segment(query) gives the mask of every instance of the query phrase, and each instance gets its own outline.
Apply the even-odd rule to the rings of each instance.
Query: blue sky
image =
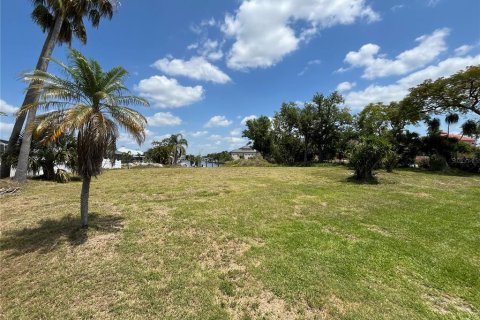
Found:
[[[241,136],[245,117],[263,115],[272,116],[284,101],[307,101],[317,92],[328,94],[335,90],[341,91],[349,107],[356,113],[369,102],[400,100],[410,88],[426,79],[449,75],[469,65],[480,64],[480,2],[472,0],[384,0],[380,1],[344,0],[254,0],[246,1],[192,0],[161,1],[149,0],[122,0],[121,5],[111,21],[102,21],[99,29],[88,29],[88,42],[86,47],[75,41],[72,45],[86,55],[99,61],[106,70],[119,64],[131,72],[127,84],[133,93],[149,98],[151,108],[138,108],[149,120],[146,143],[140,147],[122,133],[117,147],[146,150],[151,142],[173,133],[183,132],[189,142],[189,153],[204,154],[215,151],[230,150],[247,143]],[[1,5],[1,58],[0,109],[10,114],[0,119],[0,139],[8,139],[13,121],[13,111],[22,103],[26,84],[19,79],[22,72],[30,70],[34,67],[46,35],[30,20],[31,2],[26,0],[2,0]],[[67,46],[56,47],[53,56],[65,60]]]

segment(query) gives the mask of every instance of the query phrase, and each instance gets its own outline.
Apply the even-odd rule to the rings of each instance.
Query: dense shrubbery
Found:
[[[261,157],[254,157],[256,158],[246,159],[240,159],[227,162],[224,165],[227,167],[268,167],[275,166]]]
[[[355,178],[359,180],[368,180],[374,178],[373,170],[380,167],[385,156],[389,150],[389,145],[384,139],[374,136],[370,136],[364,138],[353,146],[350,157],[349,165],[354,171]]]

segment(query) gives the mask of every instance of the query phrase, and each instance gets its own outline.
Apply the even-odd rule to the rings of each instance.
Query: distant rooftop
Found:
[[[256,153],[259,151],[257,151],[251,147],[247,145],[244,146],[239,148],[231,151],[230,153]]]
[[[453,133],[448,134],[445,132],[441,132],[440,135],[444,137],[452,138],[457,140],[471,143],[476,141],[477,140],[473,138],[468,136],[464,136],[457,134],[451,134]]]

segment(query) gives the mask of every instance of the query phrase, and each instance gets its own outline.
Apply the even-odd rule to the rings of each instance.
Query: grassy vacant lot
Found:
[[[32,181],[17,194],[0,198],[1,220],[1,313],[4,318],[43,318],[230,319],[480,319],[480,176],[441,175],[421,172],[401,171],[392,174],[380,173],[378,185],[348,183],[349,171],[342,167],[292,168],[268,168],[172,169],[138,169],[109,171],[92,182],[91,199],[92,224],[88,231],[78,229],[80,182],[62,184]]]

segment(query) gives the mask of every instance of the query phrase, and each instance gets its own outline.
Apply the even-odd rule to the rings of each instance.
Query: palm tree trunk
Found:
[[[27,177],[28,165],[28,160],[31,142],[31,133],[28,129],[35,119],[36,115],[36,108],[30,110],[27,115],[27,119],[18,160],[16,173],[14,179],[18,182],[25,182]],[[57,15],[54,26],[50,31],[43,46],[36,68],[37,70],[46,71],[48,66],[48,63],[58,39],[64,19],[63,15]],[[17,118],[8,144],[7,151],[14,146],[22,129],[25,118],[25,113],[23,115]],[[23,104],[23,106],[31,104],[37,101],[39,97],[39,91],[33,88],[34,83],[32,82],[29,86]],[[2,168],[2,174],[4,170],[6,174],[7,170]],[[5,164],[9,166],[11,164]]]
[[[88,209],[89,191],[90,187],[91,177],[85,177],[82,182],[81,197],[81,227],[84,228],[88,227]]]

